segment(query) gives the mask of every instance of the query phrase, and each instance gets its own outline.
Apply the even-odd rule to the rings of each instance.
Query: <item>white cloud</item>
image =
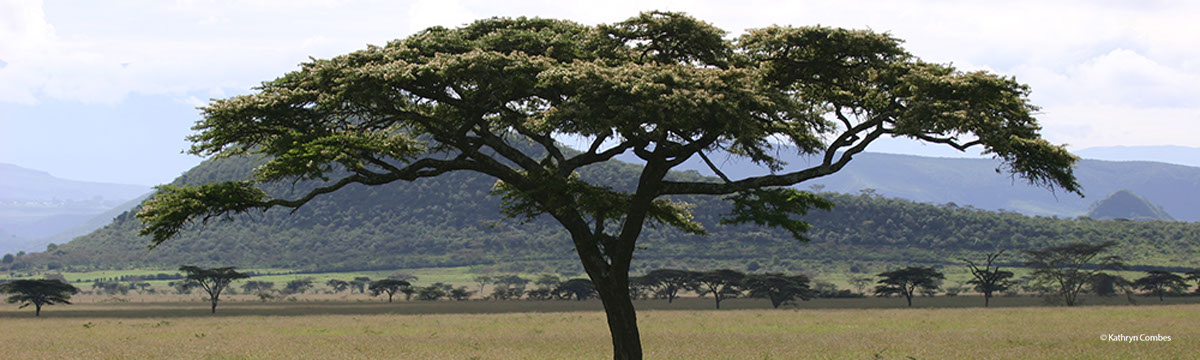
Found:
[[[1046,109],[1041,118],[1052,141],[1094,145],[1117,145],[1123,139],[1163,139],[1164,143],[1198,146],[1195,140],[1152,133],[1159,127],[1125,127],[1127,117],[1170,122],[1171,135],[1200,131],[1194,94],[1200,93],[1200,23],[1200,2],[1053,1],[1025,0],[990,2],[932,0],[922,1],[725,1],[615,0],[606,2],[445,0],[386,1],[276,0],[247,2],[228,0],[137,1],[65,3],[0,0],[0,61],[0,103],[30,104],[46,100],[109,104],[121,103],[131,94],[163,95],[196,103],[200,93],[216,98],[232,95],[291,70],[310,56],[329,57],[405,36],[432,25],[456,26],[490,16],[534,16],[564,18],[588,24],[620,21],[642,11],[656,9],[686,12],[738,35],[742,30],[775,24],[839,26],[889,32],[904,40],[909,51],[929,61],[951,62],[963,69],[982,69],[1015,76],[1034,87],[1033,100]],[[1130,132],[1134,136],[1112,135],[1108,129]],[[1071,128],[1092,129],[1072,134]]]

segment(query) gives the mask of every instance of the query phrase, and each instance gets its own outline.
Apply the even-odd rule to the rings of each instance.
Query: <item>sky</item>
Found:
[[[0,0],[0,162],[46,171],[67,179],[150,185],[166,183],[204,159],[182,153],[201,106],[211,99],[249,93],[255,85],[295,69],[310,57],[327,58],[404,37],[432,25],[452,27],[492,16],[532,16],[568,19],[587,24],[619,22],[647,10],[683,11],[737,35],[747,29],[773,25],[821,25],[887,32],[905,41],[906,50],[926,61],[952,64],[964,70],[984,70],[1013,77],[1032,87],[1031,101],[1042,109],[1038,116],[1046,139],[1074,150],[1094,147],[1170,145],[1200,148],[1200,45],[1200,2],[1095,0],[1087,1],[963,1],[941,0],[903,1],[485,1],[443,0],[389,1],[298,0],[227,1],[212,0],[74,1]],[[867,150],[942,156],[956,155],[951,148],[892,141],[873,145]]]

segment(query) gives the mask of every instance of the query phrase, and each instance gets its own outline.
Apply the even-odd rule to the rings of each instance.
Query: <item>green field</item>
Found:
[[[5,358],[40,359],[234,359],[345,358],[482,359],[609,358],[610,342],[598,301],[493,301],[437,302],[321,301],[311,299],[289,302],[224,301],[215,316],[208,314],[206,304],[196,301],[137,303],[86,303],[46,307],[41,318],[34,318],[31,311],[10,306],[0,310],[0,321],[5,329],[0,349]],[[711,310],[711,299],[686,298],[671,304],[658,300],[637,302],[646,358],[711,359],[782,359],[805,358],[861,359],[1026,358],[1194,358],[1196,339],[1200,339],[1200,306],[1196,297],[1170,298],[1164,306],[1155,299],[1139,297],[1139,306],[1100,305],[1069,308],[1040,306],[1040,300],[1032,297],[998,298],[993,309],[978,308],[978,297],[914,298],[915,309],[903,309],[903,299],[881,298],[808,301],[787,309],[771,309],[764,299],[732,299],[722,303],[723,310]],[[1120,343],[1100,340],[1102,334],[1170,336],[1171,341]],[[1089,299],[1088,304],[1120,304],[1126,299]]]

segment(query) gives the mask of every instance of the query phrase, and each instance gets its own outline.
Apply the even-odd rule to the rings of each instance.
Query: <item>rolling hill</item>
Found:
[[[499,216],[499,199],[487,195],[495,180],[472,173],[453,173],[437,178],[372,187],[356,186],[319,198],[293,214],[282,209],[250,214],[191,230],[149,252],[147,239],[134,235],[140,224],[131,213],[123,213],[105,227],[59,247],[55,252],[22,257],[16,267],[95,269],[143,267],[171,268],[183,264],[334,270],[477,265],[513,270],[575,272],[580,268],[569,239],[561,228],[544,217],[524,224]],[[815,211],[806,218],[814,225],[809,243],[798,243],[781,231],[752,226],[721,226],[717,221],[730,207],[716,198],[680,198],[696,205],[696,219],[710,231],[708,236],[687,235],[670,229],[650,228],[644,234],[635,257],[635,269],[669,266],[700,268],[743,268],[752,264],[767,271],[806,271],[811,270],[868,272],[906,264],[948,265],[963,257],[998,248],[1020,250],[1073,241],[1118,241],[1118,252],[1135,265],[1162,267],[1200,267],[1200,261],[1191,255],[1200,251],[1200,223],[1155,221],[1137,222],[1026,216],[1012,211],[998,212],[951,204],[930,205],[868,193],[853,195],[824,192],[838,206],[832,212]],[[175,180],[181,185],[245,177],[255,164],[247,159],[225,159],[205,162]],[[581,177],[621,188],[629,185],[638,166],[617,161],[585,168]],[[264,189],[275,194],[301,191],[316,184],[300,182],[294,190],[289,184]],[[672,175],[695,178],[695,171]]]

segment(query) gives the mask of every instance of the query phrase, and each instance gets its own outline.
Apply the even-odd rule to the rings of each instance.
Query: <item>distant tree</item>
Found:
[[[233,267],[209,268],[202,268],[188,265],[184,265],[178,269],[186,273],[186,279],[190,280],[195,282],[209,294],[209,298],[211,302],[211,313],[215,313],[221,293],[232,281],[249,277],[248,275],[235,271]]]
[[[350,286],[355,289],[360,293],[365,293],[365,289],[367,285],[371,283],[370,277],[355,277],[354,280],[350,281]]]
[[[447,297],[448,297],[457,301],[461,301],[469,299],[473,292],[469,291],[465,286],[459,286],[461,287],[454,288],[450,290],[446,293]]]
[[[1000,270],[999,264],[994,263],[996,259],[1003,254],[1004,250],[1000,250],[994,253],[990,253],[986,255],[986,259],[981,268],[970,260],[963,258],[962,261],[966,262],[971,273],[974,278],[966,283],[975,285],[975,289],[983,294],[985,299],[985,307],[990,307],[990,298],[992,298],[994,293],[1003,292],[1009,288],[1012,284],[1010,279],[1014,276],[1013,272]]]
[[[396,271],[389,274],[386,278],[397,280],[401,280],[411,282],[417,281],[419,278],[416,276],[406,272],[402,271]]]
[[[1185,273],[1187,280],[1193,281],[1197,283],[1197,287],[1194,292],[1200,293],[1200,270],[1193,270]]]
[[[136,283],[131,284],[137,288],[139,293],[143,293],[147,291],[147,289],[152,285],[148,282],[136,282]]]
[[[350,283],[346,281],[337,279],[331,279],[326,282],[326,285],[330,287],[335,293],[339,293],[346,290],[350,288]]]
[[[292,280],[288,282],[283,290],[284,294],[302,294],[314,287],[313,283],[315,279],[311,277],[301,278]]]
[[[861,276],[859,277],[855,277],[850,279],[850,284],[855,287],[858,293],[865,293],[865,289],[875,280],[873,278],[865,276]]]
[[[670,304],[677,296],[679,291],[694,287],[694,278],[693,273],[684,270],[672,269],[657,269],[651,271],[641,278],[644,282],[654,287],[658,293],[666,297]]]
[[[9,265],[7,264],[12,264],[15,260],[15,256],[10,253],[8,253],[4,255],[2,259],[0,259],[0,264]]]
[[[70,304],[69,300],[72,295],[78,292],[77,288],[65,282],[55,279],[41,279],[39,280],[15,280],[8,282],[0,283],[0,293],[10,295],[7,299],[7,303],[21,303],[20,309],[31,305],[35,306],[35,316],[39,316],[43,305]]]
[[[778,273],[767,273],[769,274],[748,275],[743,282],[743,287],[749,291],[749,297],[766,298],[770,300],[774,308],[778,308],[782,304],[793,301],[797,299],[808,300],[813,297],[813,291],[809,288],[810,279],[803,275],[788,276]]]
[[[493,277],[486,275],[474,275],[473,278],[474,282],[478,284],[479,288],[478,293],[482,295],[484,293],[484,289],[486,285],[493,283]]]
[[[440,284],[435,284],[429,286],[423,287],[418,290],[417,295],[418,300],[427,301],[436,301],[448,295],[447,294],[446,288]]]
[[[392,279],[384,279],[375,281],[370,284],[369,289],[374,297],[384,293],[388,294],[388,301],[389,303],[393,302],[393,297],[396,292],[407,288],[411,288],[411,284],[408,281]]]
[[[553,289],[542,288],[538,288],[526,291],[525,295],[528,300],[536,300],[541,301],[554,299],[556,295]]]
[[[189,280],[168,282],[168,286],[174,289],[176,293],[180,295],[191,294],[192,290],[193,289],[200,286],[199,282]],[[103,283],[102,285],[112,284],[111,288],[105,285],[105,291],[111,293],[118,291],[117,283]]]
[[[1119,256],[1101,256],[1116,243],[1110,241],[1097,244],[1075,243],[1059,246],[1048,247],[1043,249],[1025,251],[1031,258],[1025,266],[1034,269],[1032,274],[1037,282],[1050,288],[1066,306],[1073,306],[1077,304],[1077,296],[1092,280],[1096,276],[1106,270],[1124,269],[1125,267]]]
[[[882,279],[877,282],[879,284],[876,288],[874,292],[876,296],[902,295],[906,298],[908,306],[912,306],[912,297],[916,294],[919,289],[936,289],[940,280],[944,279],[944,275],[932,267],[908,267],[901,269],[895,270],[878,274]]]
[[[401,288],[400,287],[400,292],[405,295],[405,301],[411,301],[413,296],[417,293],[418,289],[415,288],[411,286],[406,286]]]
[[[630,289],[629,289],[631,298],[635,300],[644,300],[649,298],[654,293],[655,285],[647,281],[644,276],[634,276],[630,278]]]
[[[244,293],[260,293],[269,291],[273,289],[275,285],[275,282],[259,281],[252,281],[254,280],[245,282],[242,287]]]
[[[1133,284],[1136,288],[1149,292],[1159,297],[1161,303],[1164,299],[1164,295],[1168,293],[1174,293],[1186,291],[1187,285],[1184,277],[1162,270],[1149,270],[1145,276],[1136,280]]]
[[[712,294],[715,300],[716,308],[720,309],[720,302],[726,298],[731,297],[736,297],[741,291],[739,288],[743,279],[745,278],[745,274],[737,271],[725,269],[695,273],[693,276],[694,282],[693,289],[702,295],[707,294]]]
[[[594,285],[590,279],[580,278],[574,278],[562,282],[556,287],[555,291],[561,298],[568,299],[574,298],[581,301],[594,296],[597,293]]]
[[[532,282],[536,285],[541,288],[553,289],[558,287],[562,282],[559,276],[554,274],[542,274]]]

